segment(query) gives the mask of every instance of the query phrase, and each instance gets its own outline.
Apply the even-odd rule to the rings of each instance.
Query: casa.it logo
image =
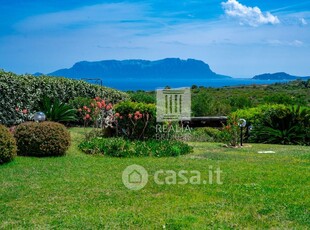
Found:
[[[165,170],[161,169],[156,171],[153,176],[154,182],[158,185],[184,185],[188,184],[195,185],[203,184],[205,185],[210,184],[215,184],[219,185],[223,184],[221,177],[223,172],[220,167],[214,168],[210,164],[208,171],[206,175],[201,174],[201,172],[197,170],[182,170],[178,171],[172,170]],[[122,179],[123,183],[128,189],[133,190],[139,190],[145,187],[148,182],[149,175],[146,169],[139,165],[134,164],[129,166],[123,171],[122,175]]]

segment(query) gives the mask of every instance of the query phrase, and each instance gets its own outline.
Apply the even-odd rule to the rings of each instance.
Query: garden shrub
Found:
[[[239,122],[240,120],[236,115],[232,115],[230,116],[229,116],[227,121],[227,125],[224,125],[223,129],[220,134],[220,137],[224,143],[225,142],[228,146],[237,147],[240,143],[240,139],[241,131],[239,126]]]
[[[85,123],[85,122],[82,116],[80,116],[79,109],[86,105],[90,105],[93,99],[88,97],[77,97],[70,99],[69,102],[68,102],[70,106],[76,110],[77,120],[75,122],[71,122],[78,125],[84,125]],[[89,122],[89,124],[93,124],[93,122]]]
[[[100,154],[108,156],[117,157],[136,157],[143,156],[164,157],[177,156],[187,154],[192,151],[192,147],[182,142],[174,140],[165,140],[159,141],[151,139],[144,141],[124,139],[125,138],[96,138],[83,142],[78,146],[81,150],[88,154]]]
[[[145,139],[154,138],[156,131],[156,106],[153,104],[148,104],[140,102],[124,101],[115,105],[114,109],[117,121],[116,123],[117,135],[131,139]]]
[[[18,151],[16,154],[26,156],[36,156],[40,157],[49,156],[60,156],[65,155],[65,153],[69,147],[71,141],[70,134],[64,125],[54,122],[44,122],[40,123],[34,122],[27,122],[19,125],[16,127],[14,135],[16,139]]]
[[[5,126],[1,125],[0,126],[0,164],[2,164],[11,161],[15,156],[17,152],[17,149],[15,140],[13,136]]]
[[[221,140],[221,131],[218,129],[210,127],[204,127],[202,128],[197,128],[193,129],[189,135],[190,135],[190,137],[189,141],[208,142],[220,142]]]
[[[258,120],[253,126],[253,129],[250,138],[251,141],[255,142],[277,144],[291,144],[310,145],[310,108],[300,108],[300,106],[294,107],[293,106],[289,108],[272,108],[264,112]]]
[[[155,92],[148,92],[142,91],[138,91],[136,92],[129,92],[129,94],[131,101],[138,102],[142,102],[148,104],[154,104],[156,103],[156,99]]]
[[[271,104],[265,104],[252,108],[244,109],[240,109],[232,113],[231,116],[235,116],[246,120],[247,121],[247,125],[250,125],[255,123],[259,120],[263,113],[271,109],[285,109],[286,107],[285,105],[279,104],[269,105]]]
[[[36,77],[31,75],[18,75],[0,70],[0,122],[8,126],[21,123],[32,118],[32,114],[38,111],[40,102],[45,95],[51,99],[57,99],[66,104],[70,99],[78,97],[85,97],[94,98],[95,96],[99,96],[111,102],[115,103],[128,98],[127,94],[110,88],[104,87],[98,85],[90,84],[84,81],[64,78],[45,76]]]

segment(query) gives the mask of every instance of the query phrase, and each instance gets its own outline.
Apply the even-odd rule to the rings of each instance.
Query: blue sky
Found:
[[[42,0],[1,0],[0,31],[0,68],[18,73],[30,73],[39,72],[48,73],[58,69],[71,67],[75,62],[84,60],[93,61],[111,59],[144,59],[155,60],[168,57],[193,58],[202,60],[209,64],[215,72],[236,77],[251,77],[259,73],[284,71],[293,75],[310,76],[310,1],[276,0],[269,1],[255,0],[155,0],[111,1],[59,0],[48,1]]]

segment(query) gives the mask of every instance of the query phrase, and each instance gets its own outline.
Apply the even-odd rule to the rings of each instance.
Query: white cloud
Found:
[[[265,24],[276,24],[280,23],[280,21],[277,16],[272,15],[270,12],[263,13],[258,7],[250,7],[243,5],[236,0],[227,0],[227,2],[222,2],[222,6],[225,11],[225,14],[230,17],[235,18],[239,20],[240,24],[254,26],[254,27]]]
[[[307,25],[308,24],[306,20],[303,18],[302,19],[301,17],[300,22],[302,25]]]
[[[267,44],[274,46],[288,46],[297,47],[301,47],[305,44],[301,41],[299,40],[287,41],[283,40],[279,40],[275,39],[277,40],[269,40],[268,39]]]

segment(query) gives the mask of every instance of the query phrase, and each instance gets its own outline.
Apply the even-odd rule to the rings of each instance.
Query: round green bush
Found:
[[[40,123],[32,122],[29,122],[18,125],[15,131],[15,136],[17,144],[18,151],[17,152],[18,155],[27,156],[35,156],[39,157],[52,156],[61,156],[66,154],[64,153],[68,150],[71,141],[70,134],[64,125],[54,122],[44,122]]]
[[[14,156],[16,155],[17,149],[15,140],[13,136],[5,126],[1,125],[0,126],[0,164],[2,164],[10,161],[13,160]]]

